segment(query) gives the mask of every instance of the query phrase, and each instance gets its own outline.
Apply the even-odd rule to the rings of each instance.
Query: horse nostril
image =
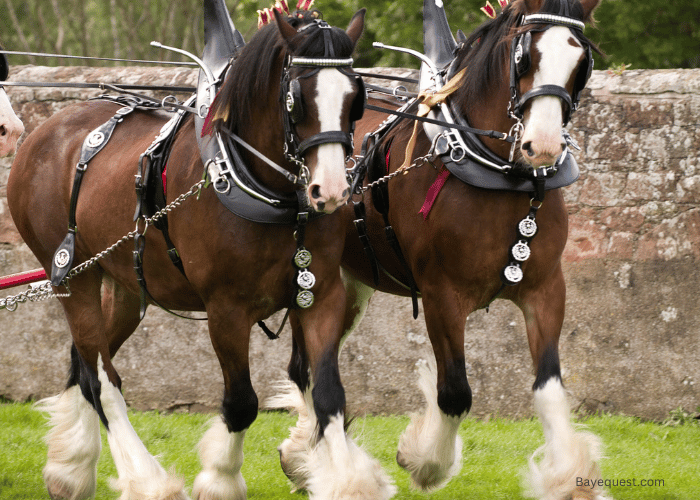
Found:
[[[529,155],[527,156],[533,157],[535,156],[535,152],[532,148],[532,144],[529,140],[528,142],[522,144],[522,150],[523,150]]]
[[[349,196],[349,188],[345,189],[342,193],[342,197],[345,198]]]
[[[316,185],[312,187],[311,191],[311,195],[313,199],[319,199],[321,196],[320,190],[320,186],[318,185]]]
[[[7,133],[7,131],[4,125],[3,125],[1,126],[0,127],[0,136],[5,136]]]

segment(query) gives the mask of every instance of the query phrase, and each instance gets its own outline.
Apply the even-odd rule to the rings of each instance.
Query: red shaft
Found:
[[[27,271],[10,275],[8,276],[0,277],[0,290],[13,287],[48,279],[44,269],[34,269],[36,270]]]

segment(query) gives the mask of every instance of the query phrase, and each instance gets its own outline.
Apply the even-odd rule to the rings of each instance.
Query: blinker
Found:
[[[7,78],[9,74],[9,65],[5,54],[0,54],[0,81],[5,81]]]

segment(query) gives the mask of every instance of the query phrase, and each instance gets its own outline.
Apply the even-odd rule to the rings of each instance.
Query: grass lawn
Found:
[[[460,427],[464,461],[462,471],[442,490],[426,494],[411,489],[407,474],[395,462],[396,447],[401,433],[408,423],[408,417],[369,417],[355,419],[353,426],[354,437],[377,459],[395,481],[399,491],[395,499],[455,500],[460,499],[521,499],[520,476],[529,456],[543,441],[540,423],[535,420],[492,419],[488,421],[468,419]],[[613,486],[608,489],[616,500],[696,500],[700,498],[700,426],[690,418],[680,425],[662,425],[627,417],[603,416],[584,419],[580,422],[603,439],[607,459],[602,463],[603,477],[610,480],[635,480],[635,486]],[[45,435],[45,417],[29,404],[2,403],[0,407],[0,500],[48,499],[41,476],[46,454]],[[172,468],[185,478],[188,490],[200,468],[195,448],[213,415],[142,413],[133,412],[131,418],[132,424],[151,453],[158,456],[166,469]],[[282,413],[263,412],[247,433],[243,474],[248,486],[248,498],[264,500],[305,499],[304,493],[290,493],[290,486],[279,465],[276,447],[287,435],[287,429],[295,423],[295,418]],[[109,479],[116,475],[103,429],[103,452],[98,465],[97,499],[115,499],[119,496],[110,487]],[[663,480],[655,486],[640,486],[641,480]]]

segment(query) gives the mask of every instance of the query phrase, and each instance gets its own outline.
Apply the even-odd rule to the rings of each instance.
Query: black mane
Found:
[[[460,109],[468,109],[479,102],[479,97],[487,94],[497,82],[502,80],[507,69],[510,55],[509,50],[509,42],[519,33],[528,29],[518,30],[517,25],[521,17],[526,14],[524,2],[516,1],[508,5],[504,11],[494,19],[486,22],[476,29],[467,39],[457,53],[455,65],[455,73],[469,67],[461,84],[461,91],[455,94],[454,103]],[[584,17],[583,8],[579,0],[545,0],[539,12],[560,15],[564,15],[567,6],[569,17],[582,21],[587,21]]]
[[[210,111],[210,116],[215,117],[211,125],[217,129],[225,127],[235,132],[255,122],[256,110],[260,106],[261,100],[270,95],[280,96],[280,72],[285,59],[291,55],[301,57],[323,57],[325,53],[324,35],[317,22],[318,11],[306,12],[303,18],[291,17],[286,19],[292,26],[298,29],[309,24],[309,27],[299,32],[288,44],[282,37],[274,21],[260,29],[238,55]],[[335,58],[349,58],[355,47],[343,29],[333,27],[329,30]],[[292,54],[289,46],[296,47]]]

